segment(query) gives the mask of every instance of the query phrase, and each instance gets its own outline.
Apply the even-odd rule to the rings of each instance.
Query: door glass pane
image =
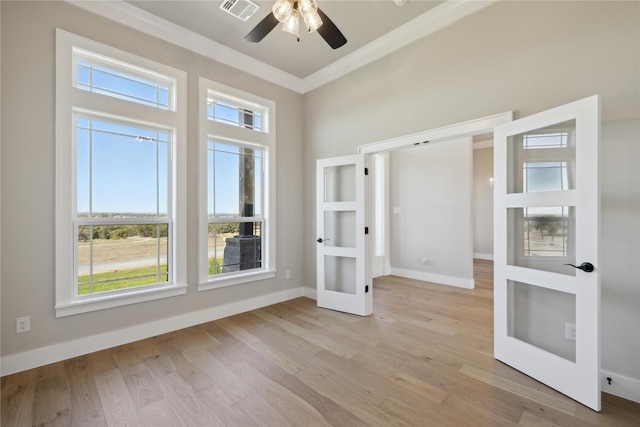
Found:
[[[507,260],[509,265],[531,268],[568,275],[575,275],[575,268],[563,265],[568,263],[575,264],[575,207],[560,206],[562,207],[542,207],[508,208],[507,223],[508,229]]]
[[[335,202],[356,201],[356,191],[355,187],[356,183],[356,168],[354,164],[346,165],[327,167],[324,170],[324,202]]]
[[[356,258],[345,257],[327,256],[325,254],[324,261],[325,289],[331,291],[356,295]]]
[[[508,193],[520,193],[569,190],[575,188],[575,173],[576,169],[575,154],[575,119],[566,122],[508,137]]]
[[[324,225],[325,229],[324,237],[325,246],[347,247],[352,248],[356,248],[356,236],[355,232],[356,220],[356,215],[355,211],[325,211],[325,221]]]
[[[571,334],[567,333],[569,328],[575,328],[576,310],[575,295],[515,281],[508,281],[508,299],[509,303],[508,314],[510,320],[509,327],[509,335],[571,361],[576,362],[576,340],[570,339]]]

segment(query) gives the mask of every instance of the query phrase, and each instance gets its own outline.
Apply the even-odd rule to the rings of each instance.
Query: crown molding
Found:
[[[419,39],[434,33],[481,9],[495,3],[500,0],[447,0],[414,19],[305,78],[300,78],[214,41],[120,0],[65,0],[70,4],[143,32],[157,38],[225,64],[301,94],[311,91],[391,53]]]
[[[98,15],[130,27],[157,38],[186,49],[286,88],[302,93],[302,79],[226,46],[129,4],[121,0],[94,0],[90,1],[82,0],[65,0],[69,3]]]

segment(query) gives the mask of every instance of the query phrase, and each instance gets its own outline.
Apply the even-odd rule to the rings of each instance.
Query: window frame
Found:
[[[269,133],[270,131],[269,121],[264,119],[269,117],[269,108],[263,105],[243,99],[239,99],[238,97],[223,93],[218,90],[209,90],[207,94],[207,120],[234,127],[243,127],[251,130],[255,132]],[[259,128],[242,126],[241,124],[235,125],[224,120],[217,120],[215,115],[213,120],[209,120],[208,107],[208,101],[212,98],[217,102],[228,104],[235,107],[247,109],[253,112],[260,112],[261,124]]]
[[[185,294],[187,290],[186,255],[186,72],[58,29],[56,33],[56,139],[55,156],[56,172],[55,195],[55,246],[56,250],[55,297],[56,318]],[[168,215],[170,239],[168,250],[169,282],[114,292],[97,293],[89,297],[77,295],[77,241],[76,142],[76,123],[75,118],[78,114],[134,123],[170,131],[169,149],[170,155],[168,191]],[[112,61],[114,67],[144,73],[148,69],[147,77],[166,77],[172,86],[173,95],[169,97],[169,109],[162,109],[102,94],[92,92],[76,87],[76,60],[78,51],[89,52],[102,61]]]
[[[200,144],[199,157],[199,235],[198,290],[202,291],[273,278],[276,274],[275,215],[275,186],[276,142],[275,127],[276,115],[275,102],[225,85],[200,76],[199,83],[199,140]],[[263,150],[262,207],[262,216],[263,225],[261,232],[262,265],[260,269],[254,269],[224,274],[220,277],[208,276],[208,184],[207,180],[208,162],[208,145],[210,140],[218,141],[246,147],[257,146]],[[208,118],[208,101],[211,97],[230,101],[237,105],[257,109],[262,113],[262,126],[260,130],[218,122]]]

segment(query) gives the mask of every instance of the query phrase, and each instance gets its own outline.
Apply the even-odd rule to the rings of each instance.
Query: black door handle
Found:
[[[323,241],[329,241],[331,239],[325,239],[323,240],[323,238],[318,238],[317,241],[319,243],[323,243]]]
[[[566,265],[571,266],[575,268],[579,269],[585,272],[589,273],[594,271],[594,265],[588,262],[584,262],[579,266],[578,266],[571,264],[563,264]]]

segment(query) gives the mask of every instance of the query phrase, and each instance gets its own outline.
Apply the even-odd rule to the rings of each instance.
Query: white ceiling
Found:
[[[435,32],[498,0],[409,0],[402,6],[397,6],[393,0],[317,0],[319,8],[333,21],[347,39],[347,44],[335,50],[331,49],[318,33],[301,33],[300,41],[277,27],[259,43],[246,42],[243,37],[271,11],[274,0],[255,0],[261,7],[246,23],[219,9],[222,0],[101,0],[95,1],[67,0],[75,5],[247,72],[300,93],[305,93],[412,42]]]

